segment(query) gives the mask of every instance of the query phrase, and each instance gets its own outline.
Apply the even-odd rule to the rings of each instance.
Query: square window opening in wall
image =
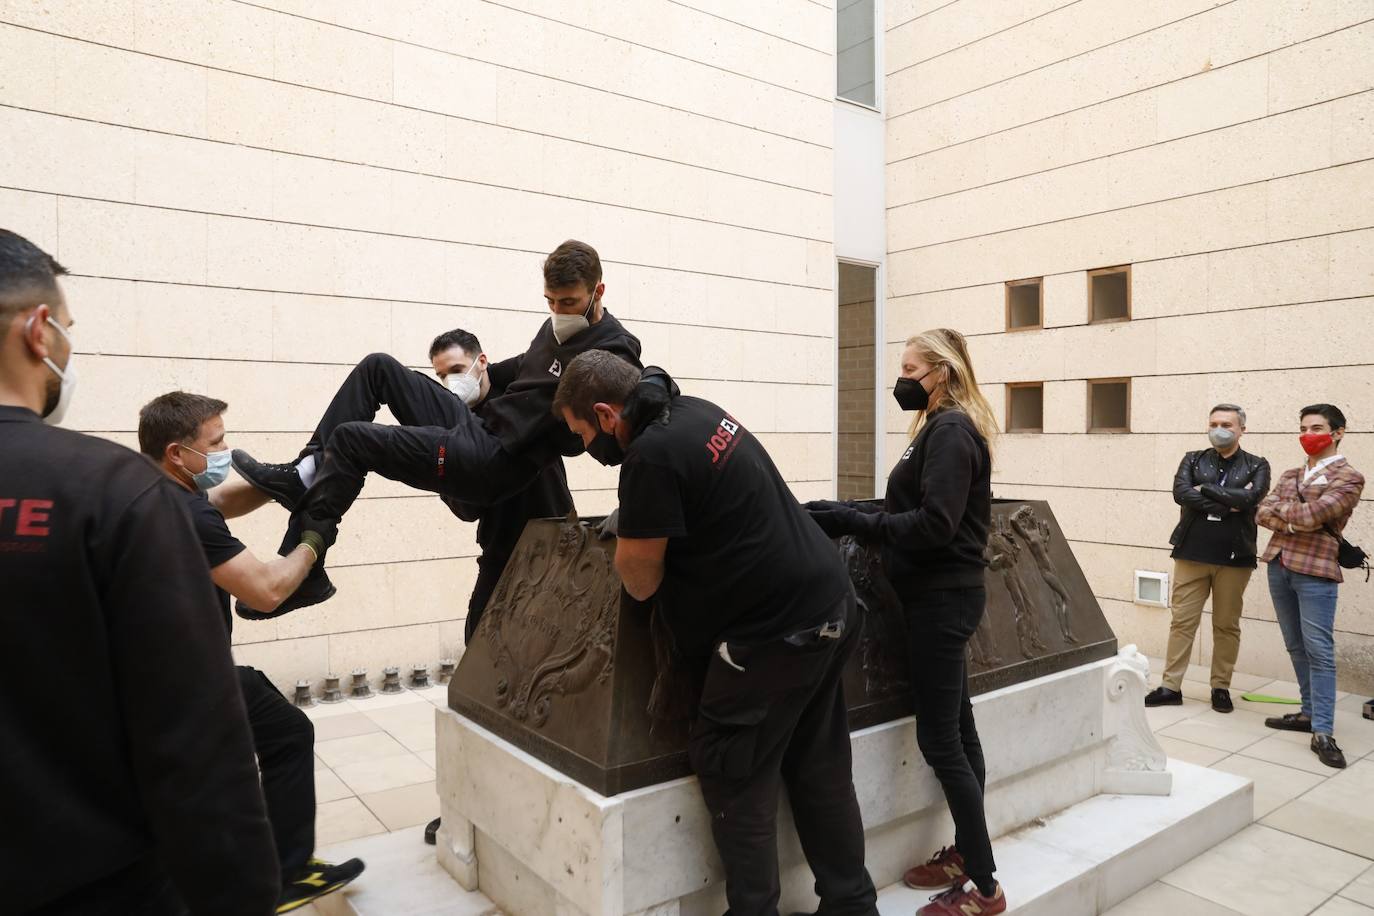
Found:
[[[1130,431],[1130,378],[1088,380],[1088,433],[1126,433]]]
[[[1131,315],[1130,266],[1126,265],[1088,271],[1089,323],[1098,323],[1130,320]]]
[[[1043,327],[1042,298],[1042,278],[1036,278],[1011,281],[1006,282],[1006,327],[1007,331],[1037,329]]]
[[[1169,574],[1165,572],[1134,570],[1134,602],[1139,604],[1169,608]]]
[[[1029,383],[1008,383],[1007,388],[1007,409],[1005,427],[1007,432],[1043,432],[1043,382],[1031,382]]]

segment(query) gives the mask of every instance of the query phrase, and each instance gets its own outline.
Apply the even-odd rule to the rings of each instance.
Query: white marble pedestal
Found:
[[[618,916],[642,913],[713,916],[724,911],[723,876],[695,779],[686,778],[610,797],[599,795],[450,710],[438,710],[438,786],[443,820],[437,860],[464,888],[480,890],[513,916]],[[982,695],[973,702],[988,765],[987,813],[992,834],[997,837],[1097,796],[1169,795],[1172,777],[1142,713],[1147,664],[1132,645],[1111,659]],[[853,733],[854,777],[865,824],[867,865],[877,887],[892,885],[907,866],[951,841],[952,829],[939,785],[916,749],[913,718],[906,718]],[[784,800],[779,828],[784,911],[815,909],[811,883]],[[1223,793],[1236,806],[1234,791]]]

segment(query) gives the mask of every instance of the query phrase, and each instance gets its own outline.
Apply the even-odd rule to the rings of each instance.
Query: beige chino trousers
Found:
[[[1214,689],[1229,689],[1239,653],[1244,590],[1253,572],[1250,568],[1205,564],[1176,558],[1174,562],[1172,597],[1172,618],[1162,685],[1171,690],[1180,692],[1206,600],[1211,595],[1213,616],[1213,649],[1211,663],[1210,686]]]

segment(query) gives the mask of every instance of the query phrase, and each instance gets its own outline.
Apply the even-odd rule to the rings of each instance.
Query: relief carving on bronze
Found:
[[[527,526],[449,686],[449,706],[542,760],[606,796],[689,774],[685,742],[700,691],[699,666],[676,655],[655,608],[626,596],[614,569],[615,538],[603,541],[572,515],[566,520],[533,520]],[[975,694],[1116,655],[1115,638],[1046,503],[995,500],[988,548],[987,609],[969,644],[970,690]],[[851,730],[911,714],[912,696],[905,611],[882,567],[879,548],[843,537],[836,547],[854,586],[864,623],[860,644],[844,674]]]

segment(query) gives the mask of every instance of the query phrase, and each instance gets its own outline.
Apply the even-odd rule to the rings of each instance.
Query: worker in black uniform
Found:
[[[579,455],[582,444],[550,415],[550,406],[562,369],[578,354],[594,347],[609,350],[638,365],[641,344],[603,307],[604,288],[600,258],[591,246],[569,239],[548,256],[543,267],[545,294],[551,313],[524,354],[491,366],[488,375],[501,379],[504,390],[475,413],[470,384],[459,390],[465,403],[446,402],[450,422],[434,423],[438,392],[413,384],[392,358],[374,354],[358,365],[339,389],[307,446],[295,461],[285,464],[262,464],[241,453],[235,460],[235,468],[257,487],[295,510],[280,552],[293,550],[302,527],[334,528],[356,498],[369,471],[469,506],[486,506],[505,500],[532,484],[543,469],[562,456]],[[335,591],[319,562],[294,595],[277,608],[276,615],[328,599]],[[380,403],[385,403],[402,426],[371,423]],[[239,602],[235,611],[249,619],[273,616]]]
[[[229,595],[252,599],[258,606],[271,608],[295,590],[324,548],[316,533],[307,531],[293,552],[264,564],[233,536],[220,512],[205,495],[226,480],[230,466],[223,416],[228,404],[218,399],[177,391],[157,397],[140,410],[138,430],[139,447],[177,487],[189,513],[211,573],[226,634],[232,632]],[[363,871],[363,863],[355,858],[336,865],[314,858],[315,832],[314,731],[309,717],[287,700],[261,671],[247,666],[237,666],[282,874],[282,890],[276,912],[286,913],[345,886]]]
[[[114,443],[57,428],[76,381],[70,314],[57,277],[67,272],[46,253],[13,232],[0,230],[0,640],[7,686],[0,693],[0,824],[10,833],[0,865],[0,906],[8,913],[159,916],[185,913],[266,916],[278,900],[278,866],[228,638],[215,617],[212,585],[183,504],[167,481],[143,457]]]
[[[687,749],[712,819],[712,831],[725,871],[730,916],[774,916],[780,895],[776,827],[780,785],[786,784],[801,846],[815,877],[821,913],[877,914],[875,889],[864,866],[863,828],[852,779],[851,748],[841,675],[861,626],[851,585],[835,547],[808,518],[758,440],[722,407],[686,395],[673,398],[666,413],[636,434],[622,409],[640,379],[639,370],[610,353],[592,350],[565,367],[553,407],[599,462],[621,466],[615,562],[627,593],[640,601],[656,597],[680,653],[705,665],[704,687]]]
[[[514,360],[491,364],[477,337],[464,329],[454,329],[438,335],[431,344],[428,355],[438,381],[407,368],[388,354],[374,354],[361,361],[342,390],[353,400],[349,409],[371,418],[381,405],[401,404],[414,425],[449,428],[457,424],[462,403],[482,418],[489,403],[502,394],[513,379]],[[469,601],[464,640],[469,642],[528,519],[566,516],[574,507],[561,457],[554,455],[528,487],[497,503],[474,505],[440,493],[440,499],[463,521],[477,521],[478,573]],[[298,471],[300,464],[286,466],[274,475],[272,466],[260,464],[243,450],[232,450],[232,460],[248,474],[274,488],[271,493],[241,481],[231,481],[209,492],[210,501],[230,515],[255,508],[271,497],[293,510],[305,490]],[[268,607],[237,591],[246,606],[270,616],[279,602]]]

